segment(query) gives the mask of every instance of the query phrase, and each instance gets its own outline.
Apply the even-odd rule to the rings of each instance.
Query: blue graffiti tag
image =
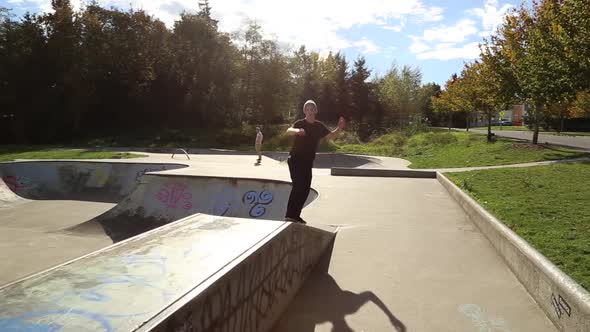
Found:
[[[211,205],[213,205],[211,212],[212,214],[221,216],[225,216],[231,207],[232,196],[232,192],[229,188],[225,188],[220,191],[213,196],[213,200]]]
[[[273,202],[273,194],[269,191],[264,190],[259,194],[255,191],[249,191],[245,193],[241,201],[246,204],[253,205],[250,210],[249,215],[254,218],[262,217],[266,212],[266,206]]]
[[[54,323],[46,324],[35,322],[28,322],[31,320],[45,318],[52,316],[63,316],[76,315],[95,322],[98,323],[105,332],[110,332],[114,331],[110,323],[101,315],[80,310],[66,309],[68,310],[55,310],[34,312],[21,315],[6,319],[0,318],[0,331],[4,332],[15,331],[51,332],[60,330],[66,326],[64,326]]]
[[[50,310],[40,310],[6,318],[0,318],[0,332],[17,331],[39,331],[48,332],[59,331],[69,326],[59,324],[60,315],[64,321],[73,322],[71,316],[78,316],[83,320],[92,321],[104,331],[109,332],[113,330],[109,319],[126,318],[149,314],[153,311],[130,312],[129,308],[125,312],[114,314],[93,312],[71,307],[68,300],[75,299],[78,307],[80,304],[79,300],[91,304],[104,303],[108,304],[114,299],[108,294],[119,289],[116,285],[127,285],[154,290],[162,302],[167,302],[171,299],[173,294],[167,290],[153,284],[153,282],[164,279],[167,275],[166,262],[167,258],[159,255],[129,255],[121,258],[120,262],[126,266],[151,266],[156,268],[156,273],[147,275],[135,274],[102,274],[96,275],[97,285],[89,289],[84,289],[66,293],[50,301],[58,308]]]

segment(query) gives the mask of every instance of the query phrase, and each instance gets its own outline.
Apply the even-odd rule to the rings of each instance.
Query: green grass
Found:
[[[540,132],[546,134],[558,135],[571,136],[590,136],[590,132],[566,132],[558,133],[557,131],[553,130],[546,130],[540,129]],[[526,126],[503,126],[502,128],[499,126],[493,126],[491,127],[492,131],[506,130],[515,131],[532,131]],[[487,130],[487,127],[477,127],[473,129],[483,130]]]
[[[378,137],[367,143],[361,143],[353,132],[347,131],[334,142],[322,141],[319,152],[333,152],[405,158],[411,162],[410,168],[444,168],[500,165],[581,157],[590,155],[578,151],[564,148],[552,148],[542,145],[536,146],[526,143],[512,141],[508,139],[499,138],[495,143],[487,143],[485,136],[479,134],[441,130],[435,130],[410,136],[396,131]],[[108,137],[78,144],[89,147],[114,146],[207,148],[220,148],[244,151],[254,151],[255,128],[251,126],[244,126],[240,128],[220,130],[196,130],[192,132],[170,130],[161,134],[150,136]],[[128,158],[132,155],[118,155],[105,152],[92,152],[80,150],[63,150],[38,147],[31,149],[4,151],[0,146],[0,160],[22,159],[69,158]],[[289,151],[294,138],[283,134],[287,126],[276,126],[266,128],[263,151]]]
[[[541,145],[536,146],[528,143],[517,142],[507,139],[499,139],[493,143],[487,143],[485,136],[477,134],[458,132],[427,132],[407,138],[402,135],[394,133],[383,136],[368,144],[356,144],[340,145],[335,149],[339,152],[397,157],[408,159],[411,163],[410,168],[421,169],[503,165],[530,162],[585,157],[590,155],[579,151],[563,148],[552,148]]]
[[[48,147],[22,146],[2,146],[0,149],[0,161],[9,161],[17,159],[114,159],[126,159],[142,157],[144,155],[116,152],[90,151],[83,149],[64,149]]]
[[[588,187],[590,176],[590,163],[574,163],[524,168],[510,168],[474,171],[461,173],[447,173],[449,178],[505,224],[528,242],[586,289],[590,291],[590,203],[590,193]]]

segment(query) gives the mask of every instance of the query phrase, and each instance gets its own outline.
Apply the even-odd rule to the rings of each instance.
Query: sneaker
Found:
[[[299,220],[294,218],[289,217],[285,217],[285,221],[290,222],[299,222]]]
[[[300,217],[297,219],[298,222],[303,224],[307,224],[307,222]]]

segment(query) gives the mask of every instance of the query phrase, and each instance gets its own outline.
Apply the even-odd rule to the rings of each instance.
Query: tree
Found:
[[[172,51],[175,55],[174,68],[178,86],[182,92],[182,98],[179,113],[173,114],[174,118],[173,124],[177,126],[195,125],[202,127],[221,125],[228,118],[228,114],[235,104],[232,98],[234,85],[237,78],[236,59],[229,37],[219,32],[215,21],[208,19],[207,15],[183,13],[180,20],[175,23],[171,39]],[[245,107],[249,109],[253,106],[245,101]],[[249,55],[252,50],[247,50]]]
[[[369,77],[371,72],[366,67],[366,60],[360,55],[354,63],[354,67],[350,79],[351,101],[351,113],[356,125],[356,130],[358,135],[361,140],[367,140],[370,134],[370,129],[367,123],[365,123],[366,117],[370,109],[369,98],[369,84],[366,82]]]
[[[432,123],[435,117],[435,114],[432,103],[432,97],[440,95],[441,91],[441,87],[436,83],[432,82],[424,85],[419,89],[419,93],[418,102],[419,102],[418,111],[425,119],[426,123]]]
[[[539,3],[534,3],[531,11],[522,6],[506,17],[504,24],[499,28],[499,35],[496,39],[497,54],[505,57],[504,61],[513,78],[515,97],[533,106],[529,115],[529,120],[534,126],[533,144],[538,144],[539,124],[542,118],[544,110],[550,105],[571,100],[575,93],[576,85],[572,75],[573,66],[569,60],[565,31],[560,25],[560,18],[563,14],[560,2],[556,0],[543,0]]]
[[[452,120],[452,114],[456,112],[457,106],[461,104],[454,100],[454,98],[452,85],[457,82],[459,78],[456,74],[453,74],[450,79],[445,82],[445,86],[443,91],[438,94],[431,97],[431,101],[433,112],[442,118],[443,120],[446,119],[449,131],[450,131],[453,125]]]
[[[385,76],[378,81],[378,91],[379,99],[387,109],[388,117],[387,123],[392,124],[397,124],[401,130],[408,123],[411,116],[417,114],[418,104],[418,91],[421,84],[421,73],[419,69],[407,66],[403,66],[401,70],[394,64],[391,69],[387,72]]]
[[[590,0],[577,0],[559,1],[555,0],[550,9],[553,11],[559,11],[557,18],[553,23],[553,27],[560,37],[560,40],[563,44],[563,50],[558,54],[565,54],[565,59],[568,63],[576,90],[581,91],[589,91],[590,85]]]

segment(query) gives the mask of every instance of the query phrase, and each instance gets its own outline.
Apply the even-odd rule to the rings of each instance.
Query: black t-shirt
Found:
[[[313,123],[309,123],[304,118],[295,122],[292,127],[295,128],[303,128],[305,131],[305,136],[296,135],[295,140],[291,149],[290,155],[298,159],[309,161],[314,161],[319,141],[330,133],[330,131],[322,122],[316,121]]]

